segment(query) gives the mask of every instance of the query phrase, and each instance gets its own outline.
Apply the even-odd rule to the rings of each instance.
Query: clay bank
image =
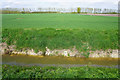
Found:
[[[5,43],[2,43],[0,44],[1,52],[0,52],[2,55],[7,54],[11,54],[9,55],[14,54],[21,54],[25,55],[40,56],[44,56],[42,55],[47,56],[58,56],[73,57],[84,57],[82,58],[86,57],[89,58],[87,57],[92,58],[109,58],[107,57],[112,58],[119,58],[119,57],[118,54],[119,56],[118,50],[114,50],[110,49],[106,50],[98,50],[86,52],[82,52],[78,51],[75,47],[71,49],[60,49],[50,50],[47,46],[45,51],[40,51],[36,52],[32,49],[26,49],[16,50],[16,47],[13,45],[9,46]]]

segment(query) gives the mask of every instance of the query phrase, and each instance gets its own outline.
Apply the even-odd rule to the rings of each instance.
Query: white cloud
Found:
[[[7,5],[9,6],[5,6],[5,8],[10,8],[12,6]]]
[[[30,0],[27,1],[23,0],[18,0],[20,1],[16,0],[2,0],[2,2],[113,2],[117,1],[118,2],[120,0],[34,0],[36,1]]]
[[[83,7],[87,7],[102,8],[113,8],[117,9],[118,7],[118,0],[34,0],[36,1],[30,0],[29,1],[21,0],[17,1],[19,0],[2,0],[3,4],[2,2],[3,6],[1,7],[6,7],[7,6],[16,8],[19,7],[19,8],[26,7],[32,8],[33,7],[78,7],[79,6]]]
[[[20,2],[14,2],[14,4],[23,4]]]

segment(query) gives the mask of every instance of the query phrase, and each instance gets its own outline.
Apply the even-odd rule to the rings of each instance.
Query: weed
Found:
[[[4,65],[6,64],[2,65],[2,75],[3,79],[6,78],[119,78],[118,69],[114,68],[110,68],[98,67],[89,67],[91,66],[77,67],[68,68],[62,67],[47,67],[31,66],[22,66],[8,65]]]

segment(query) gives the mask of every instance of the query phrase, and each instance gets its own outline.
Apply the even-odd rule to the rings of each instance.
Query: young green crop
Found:
[[[83,29],[99,30],[108,30],[112,29],[110,30],[118,29],[118,18],[116,17],[100,16],[91,16],[76,14],[3,14],[2,17],[2,27],[5,28],[17,28],[15,29],[22,28],[36,28],[34,29],[39,28],[53,28],[57,29],[55,28],[62,29],[80,29],[85,28]]]

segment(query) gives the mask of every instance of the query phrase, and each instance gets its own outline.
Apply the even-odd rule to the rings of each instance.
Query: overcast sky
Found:
[[[53,8],[70,8],[83,7],[88,8],[86,7],[91,8],[103,8],[114,9],[118,9],[118,1],[120,0],[2,0],[2,8],[7,8],[5,7],[14,8],[24,8],[22,7],[27,8],[41,8],[39,7],[46,8],[51,7],[51,8],[55,7]],[[0,4],[1,6],[1,2]]]

